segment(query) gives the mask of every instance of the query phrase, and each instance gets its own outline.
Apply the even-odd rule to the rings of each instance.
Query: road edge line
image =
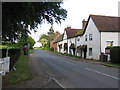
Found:
[[[60,83],[58,81],[58,79],[57,81],[54,77],[53,79],[57,84],[63,88],[65,87]]]

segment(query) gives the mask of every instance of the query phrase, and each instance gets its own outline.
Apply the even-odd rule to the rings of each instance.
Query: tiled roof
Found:
[[[63,40],[63,34],[59,36],[53,43],[56,43]]]
[[[76,32],[74,36],[83,35],[84,29],[81,29],[77,32]]]
[[[108,16],[94,15],[90,15],[90,16],[94,22],[97,27],[99,31],[104,32],[116,32],[120,31],[120,28],[118,28],[118,23],[120,27],[120,17],[114,17]],[[119,20],[119,24],[118,22]]]
[[[75,37],[73,36],[81,29],[73,29],[69,28],[68,30],[67,28],[65,29],[67,34],[67,38]]]

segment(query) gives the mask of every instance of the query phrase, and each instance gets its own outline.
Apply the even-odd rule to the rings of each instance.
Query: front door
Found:
[[[75,48],[73,48],[73,55],[75,55]]]

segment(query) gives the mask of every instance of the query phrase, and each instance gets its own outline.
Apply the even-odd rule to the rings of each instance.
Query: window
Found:
[[[89,48],[89,56],[92,56],[92,48]]]
[[[112,47],[113,45],[113,41],[106,41],[107,45],[107,47]]]
[[[87,41],[87,35],[85,35],[85,41]]]
[[[89,40],[90,40],[94,39],[92,38],[92,34],[89,34]]]

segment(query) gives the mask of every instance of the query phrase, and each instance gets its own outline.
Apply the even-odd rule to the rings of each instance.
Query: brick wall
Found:
[[[56,30],[55,38],[54,39],[50,41],[50,47],[53,47],[55,52],[56,50],[57,52],[57,43],[53,43],[61,34],[57,31]]]

